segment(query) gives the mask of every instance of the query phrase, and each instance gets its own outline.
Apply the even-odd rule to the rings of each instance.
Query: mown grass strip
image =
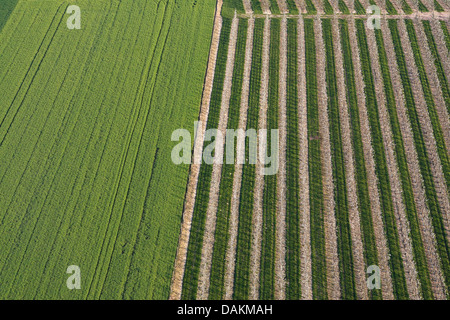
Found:
[[[251,0],[251,5],[252,9],[255,14],[260,14],[264,13],[262,11],[261,5],[259,0]]]
[[[271,13],[274,14],[280,14],[280,10],[278,5],[277,0],[269,0],[270,8]]]
[[[297,8],[297,7],[294,0],[286,0],[286,3],[290,14],[295,14],[293,15],[299,14],[299,8]]]
[[[345,82],[347,90],[347,100],[350,116],[352,132],[352,142],[354,150],[355,168],[360,215],[361,215],[361,225],[363,236],[365,259],[366,266],[374,265],[378,265],[378,258],[371,209],[367,179],[367,175],[361,133],[361,125],[359,119],[359,109],[355,84],[355,74],[352,59],[353,52],[350,44],[348,24],[347,20],[340,20],[339,23],[341,35],[341,40],[344,62]],[[372,299],[382,299],[382,295],[380,290],[370,290],[369,294]]]
[[[340,122],[336,76],[331,20],[327,19],[323,21],[323,36],[325,44],[326,54],[326,75],[328,99],[328,114],[330,130],[331,151],[334,187],[335,209],[337,228],[337,234],[339,258],[340,282],[343,299],[356,299],[355,284],[353,274],[353,266],[352,245],[349,221],[349,212],[347,194],[345,168]]]
[[[406,14],[412,14],[413,12],[413,11],[406,1],[407,0],[402,0],[402,4],[401,2],[403,12]]]
[[[266,175],[264,179],[263,214],[263,225],[262,234],[261,257],[260,280],[260,299],[267,300],[274,300],[274,279],[275,257],[275,238],[277,205],[277,175]],[[268,141],[267,153],[271,151],[271,144],[270,133],[272,129],[277,129],[278,127],[279,68],[280,42],[280,19],[272,19],[271,24],[270,55],[269,88],[267,119]]]
[[[192,300],[196,297],[202,246],[207,207],[209,200],[209,194],[212,170],[212,165],[202,164],[200,170],[198,185],[192,222],[191,233],[189,241],[183,286],[182,298]],[[217,128],[219,119],[221,99],[223,89],[231,24],[231,19],[223,17],[223,21],[215,73],[214,83],[212,91],[208,120],[207,129],[212,129]]]
[[[240,202],[239,226],[236,255],[235,285],[233,299],[242,300],[248,299],[249,293],[250,252],[251,248],[252,226],[253,202],[253,196],[255,181],[255,165],[246,163],[243,167],[243,172]],[[256,130],[258,127],[260,90],[262,62],[262,49],[263,39],[264,19],[256,19],[254,35],[252,65],[250,83],[247,129],[252,129]],[[246,140],[246,159],[249,159],[249,144]]]
[[[440,21],[440,23],[442,30],[444,34],[445,41],[447,49],[450,51],[450,34],[449,30],[445,21]]]
[[[425,299],[432,299],[432,295],[430,278],[427,266],[427,262],[424,250],[418,217],[408,166],[406,160],[406,155],[399,123],[396,107],[394,91],[391,80],[390,72],[382,34],[381,30],[376,30],[375,33],[378,48],[381,71],[383,76],[384,86],[387,101],[386,106],[389,114],[395,149],[397,162],[401,179],[403,195],[403,199],[411,231],[410,236],[412,241],[414,258],[416,263],[417,270],[422,291],[422,297]]]
[[[350,14],[350,11],[348,7],[344,1],[343,0],[339,0],[338,7],[339,5],[339,10],[344,14]]]
[[[408,299],[408,294],[405,276],[399,244],[397,228],[393,209],[391,190],[383,141],[383,137],[379,119],[378,103],[377,103],[369,52],[364,26],[364,21],[357,19],[356,25],[365,85],[366,102],[371,132],[377,178],[378,178],[384,226],[387,238],[390,255],[389,262],[393,280],[393,286],[394,294],[397,299]]]
[[[329,2],[328,0],[323,0],[324,11],[326,15],[327,14],[332,15],[334,12],[333,8]]]
[[[229,235],[229,217],[231,208],[233,180],[235,168],[235,164],[223,164],[221,183],[220,184],[214,248],[212,262],[210,281],[210,299],[218,300],[222,299],[225,292],[224,283],[225,271],[226,253]],[[238,38],[236,49],[235,63],[228,118],[228,124],[227,128],[237,130],[239,122],[239,113],[241,97],[244,67],[246,44],[246,38],[248,26],[246,19],[241,19],[239,23]]]
[[[447,187],[447,190],[450,190],[450,164],[448,151],[445,142],[436,107],[426,73],[424,64],[421,55],[413,23],[411,20],[405,20],[406,27],[413,52],[416,64],[419,74],[426,103],[427,103],[428,111],[432,125],[437,148],[445,178]]]
[[[299,139],[298,116],[298,77],[297,73],[298,67],[297,38],[297,21],[289,18],[288,23],[288,56],[287,77],[288,81],[287,88],[287,185],[287,201],[286,205],[287,219],[287,224],[286,273],[287,278],[286,297],[289,300],[297,300],[301,298],[300,285],[300,249],[299,236],[300,232],[299,217],[299,172]]]
[[[312,257],[313,295],[314,299],[327,299],[327,275],[325,249],[324,209],[322,175],[319,124],[319,118],[316,65],[316,49],[314,33],[314,21],[311,19],[305,19],[304,23],[305,27],[305,39],[307,92],[308,120],[309,167],[311,224],[311,247]]]
[[[430,166],[432,165],[429,160],[424,140],[421,126],[419,121],[407,68],[404,54],[402,49],[400,37],[396,21],[390,19],[389,24],[393,40],[400,73],[402,80],[408,114],[411,124],[416,150],[418,154],[420,168],[424,182],[427,204],[431,214],[432,222],[436,239],[438,253],[441,259],[441,264],[445,279],[449,279],[450,265],[448,250],[448,246],[442,219],[443,214],[440,209],[433,180]],[[447,286],[448,290],[448,283],[446,280]]]
[[[386,0],[385,0],[386,2],[386,9],[388,13],[389,14],[393,15],[397,15],[398,13],[397,11],[391,2],[392,1]]]
[[[307,14],[315,14],[317,13],[317,9],[316,8],[312,2],[311,0],[305,0],[306,6]]]

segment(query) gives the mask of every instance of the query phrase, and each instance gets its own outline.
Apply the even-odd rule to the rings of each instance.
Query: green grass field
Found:
[[[53,299],[110,298],[121,299],[168,298],[189,166],[173,166],[171,159],[170,137],[173,130],[183,127],[193,132],[193,123],[197,119],[208,55],[215,5],[214,1],[106,1],[76,1],[82,12],[82,30],[69,30],[66,26],[68,1],[33,1],[21,0],[6,20],[3,7],[0,14],[0,141],[1,164],[0,169],[0,242],[2,246],[0,261],[1,298]],[[77,265],[81,268],[83,290],[68,290],[65,285],[68,265]],[[8,1],[7,6],[13,7],[15,1]]]

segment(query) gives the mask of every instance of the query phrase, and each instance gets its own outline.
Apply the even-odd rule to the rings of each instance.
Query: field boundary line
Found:
[[[390,300],[394,299],[391,274],[389,266],[389,251],[383,225],[379,191],[378,188],[378,181],[375,170],[374,151],[372,145],[372,141],[368,116],[366,105],[365,88],[362,72],[362,66],[360,56],[359,47],[356,35],[355,21],[349,20],[349,33],[351,46],[353,50],[353,62],[355,73],[355,78],[360,120],[361,128],[361,133],[363,144],[363,149],[366,166],[367,178],[371,208],[371,213],[373,222],[378,258],[379,267],[381,272],[381,276],[382,294],[384,299]]]
[[[355,287],[358,299],[363,300],[368,300],[368,294],[366,282],[366,276],[364,252],[364,246],[362,240],[360,214],[357,191],[357,185],[355,176],[354,153],[352,144],[350,119],[348,110],[348,106],[346,96],[343,55],[341,45],[341,37],[338,19],[332,19],[332,26],[333,38],[335,57],[337,86],[339,103],[339,110],[342,134],[342,138],[345,166],[349,214],[349,219],[352,243],[355,283]]]
[[[376,42],[374,30],[370,30],[365,23],[366,34],[372,70],[378,109],[379,113],[379,118],[387,165],[389,179],[391,186],[391,190],[393,206],[398,233],[402,260],[404,268],[409,297],[410,299],[419,300],[421,295],[420,292],[420,286],[418,282],[417,272],[413,256],[411,240],[409,236],[410,232],[409,224],[406,215],[406,210],[402,195],[403,189],[400,181],[400,177],[397,159],[394,147],[394,142],[392,130],[390,126],[389,115],[386,106],[387,102],[379,58],[378,46]]]
[[[396,108],[405,149],[406,159],[408,166],[418,217],[420,224],[420,230],[427,262],[433,294],[436,296],[443,285],[442,281],[443,277],[440,267],[439,257],[436,248],[436,241],[430,218],[430,213],[427,204],[423,179],[420,172],[419,160],[416,148],[415,148],[412,130],[406,107],[406,100],[399,70],[395,54],[394,45],[390,31],[387,26],[386,20],[381,25],[387,55],[391,78],[394,90],[396,103]]]
[[[206,300],[209,294],[212,254],[215,238],[217,208],[219,200],[219,192],[223,165],[219,162],[224,159],[224,140],[221,141],[217,140],[215,152],[215,162],[212,170],[210,190],[210,196],[206,216],[205,229],[203,239],[203,245],[200,265],[197,296],[197,300]],[[236,48],[238,32],[239,19],[235,16],[232,21],[229,44],[223,91],[218,126],[218,131],[222,133],[222,137],[226,137],[226,132],[228,121],[228,116],[231,94]]]
[[[261,158],[267,152],[263,143],[258,146],[258,161],[256,167],[254,193],[254,205],[252,221],[252,235],[250,259],[250,277],[249,300],[259,300],[260,271],[261,257],[263,218],[264,175],[263,174],[264,165]],[[266,17],[264,24],[262,55],[261,86],[260,89],[260,103],[258,123],[258,130],[266,129],[267,125],[267,113],[268,105],[269,83],[270,43],[270,19]],[[258,142],[261,138],[261,133],[258,133]]]
[[[301,230],[300,235],[301,257],[301,290],[302,300],[313,300],[312,287],[312,266],[311,243],[310,211],[309,162],[308,119],[307,105],[306,84],[306,64],[305,41],[305,34],[303,17],[298,20],[298,43],[297,47],[298,53],[298,76],[299,74],[298,87],[299,143],[299,151],[300,169],[299,179],[300,219]]]
[[[239,216],[240,194],[242,182],[242,164],[236,164],[233,179],[233,188],[230,218],[230,224],[229,228],[230,232],[226,256],[225,283],[225,289],[224,300],[231,300],[233,295],[234,273],[236,261],[236,251],[238,234],[239,220]],[[242,87],[240,112],[238,129],[245,130],[247,125],[247,116],[249,96],[250,75],[251,71],[254,28],[254,20],[252,17],[248,22],[244,68],[243,82]],[[242,154],[246,144],[238,143],[236,155]]]
[[[218,0],[217,2],[210,50],[205,78],[202,101],[199,118],[199,125],[195,136],[193,157],[194,162],[191,166],[183,211],[180,236],[175,260],[169,299],[172,300],[180,300],[181,297],[184,272],[187,256],[187,252],[192,222],[193,213],[195,202],[197,185],[200,169],[200,165],[202,157],[202,151],[211,98],[212,88],[214,80],[214,76],[222,25],[221,8],[222,10],[223,0]]]
[[[276,193],[277,193],[276,227],[275,238],[276,245],[275,250],[275,299],[280,300],[284,300],[286,295],[286,218],[286,163],[287,141],[287,57],[288,52],[287,43],[287,18],[281,20],[280,40],[279,91],[279,155]]]
[[[336,221],[336,211],[334,193],[334,187],[330,138],[328,110],[328,101],[326,71],[326,61],[325,46],[323,38],[322,21],[318,18],[314,20],[315,28],[316,54],[317,64],[316,71],[317,75],[318,109],[319,124],[320,144],[322,163],[323,188],[324,214],[325,242],[328,298],[332,300],[336,300],[340,299],[341,295],[339,267],[339,259],[337,246]]]

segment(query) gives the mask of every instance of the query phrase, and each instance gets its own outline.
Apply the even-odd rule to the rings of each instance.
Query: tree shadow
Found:
[[[18,0],[0,0],[0,33],[6,24],[10,15],[13,11],[15,7],[18,2]]]

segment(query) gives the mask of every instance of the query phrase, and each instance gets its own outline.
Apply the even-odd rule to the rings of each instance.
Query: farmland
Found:
[[[211,97],[208,126],[217,126],[215,118],[224,107],[235,108],[230,128],[235,128],[279,130],[278,172],[274,175],[261,176],[262,163],[225,165],[218,193],[228,200],[212,213],[205,206],[209,202],[198,197],[205,193],[210,196],[206,186],[211,177],[197,182],[193,220],[214,213],[223,222],[214,239],[206,235],[204,224],[191,224],[189,246],[199,242],[204,250],[210,240],[220,258],[211,264],[221,266],[208,274],[215,285],[208,293],[194,294],[204,286],[190,272],[203,273],[203,268],[193,267],[198,260],[187,263],[182,288],[173,282],[171,299],[448,299],[449,237],[448,134],[449,51],[447,18],[450,14],[447,3],[439,1],[234,1],[223,1],[222,24],[214,87],[222,87],[225,59],[234,50],[235,73],[231,85],[231,101],[228,107]],[[370,5],[378,5],[382,14],[379,28],[369,28],[365,9]],[[238,49],[228,46],[231,21],[249,27],[238,34]],[[381,281],[379,289],[368,288],[366,281],[372,267],[379,267]],[[247,162],[251,156],[251,139],[244,142]],[[269,155],[273,143],[270,139],[261,151]],[[187,256],[197,253],[202,249],[187,249]]]
[[[66,26],[68,1],[24,1],[7,1],[8,15],[4,14],[3,0],[0,6],[0,53],[1,87],[0,116],[1,125],[0,240],[2,250],[0,261],[0,299],[28,298],[103,299],[168,299],[178,240],[185,188],[189,170],[189,165],[173,166],[171,160],[170,135],[179,127],[191,130],[198,116],[204,77],[206,69],[215,7],[211,1],[193,5],[195,1],[76,1],[82,12],[81,30],[69,30]],[[68,290],[66,269],[70,265],[78,265],[81,271],[81,290]]]
[[[0,299],[60,299],[313,300],[444,300],[450,297],[450,3],[444,0],[123,0],[75,1],[81,9],[81,29],[67,27],[69,1],[6,0],[0,8],[0,193]],[[69,290],[66,285],[69,265],[81,269],[81,290]],[[187,145],[181,165],[175,162],[174,148],[182,139]],[[380,11],[379,24],[372,25],[368,7],[376,5]],[[177,138],[181,128],[191,136]]]

